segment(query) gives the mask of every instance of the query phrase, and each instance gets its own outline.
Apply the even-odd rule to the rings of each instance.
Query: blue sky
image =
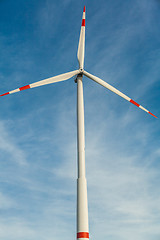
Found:
[[[20,1],[0,0],[0,94],[4,93],[19,87],[56,75],[77,69],[79,64],[76,58],[83,6],[86,5],[86,37],[85,70],[103,79],[142,105],[160,118],[160,0],[136,0],[132,1],[126,0],[75,1],[71,0],[59,1],[50,0],[46,1],[37,0]],[[0,98],[0,231],[0,239],[7,240],[49,240],[76,239],[76,183],[77,173],[76,130],[76,83],[72,80],[32,89]],[[159,240],[160,234],[160,129],[159,120],[141,110],[90,80],[84,77],[85,116],[86,142],[86,168],[88,184],[90,239],[131,240]]]

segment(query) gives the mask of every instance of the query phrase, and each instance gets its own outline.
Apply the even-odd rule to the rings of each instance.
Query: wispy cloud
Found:
[[[26,165],[27,163],[25,156],[25,154],[23,150],[19,148],[13,136],[11,135],[10,134],[2,121],[0,123],[0,130],[1,134],[0,139],[0,146],[1,154],[3,150],[3,155],[5,151],[6,157],[6,158],[11,159],[17,163],[17,164],[22,165]],[[1,157],[1,161],[5,161],[5,159]]]

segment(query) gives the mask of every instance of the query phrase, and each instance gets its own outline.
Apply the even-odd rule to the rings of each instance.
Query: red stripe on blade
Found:
[[[10,93],[8,92],[6,93],[5,93],[1,95],[0,94],[0,98],[2,96],[8,95]]]
[[[25,90],[30,88],[30,85],[25,85],[27,86],[24,86],[18,89],[21,90],[19,91]]]
[[[82,19],[82,26],[85,26],[85,19]]]
[[[141,106],[133,100],[131,98],[130,102],[138,107]]]
[[[77,238],[88,238],[89,240],[89,233],[87,232],[80,232],[78,233],[77,234]]]
[[[85,11],[85,5],[83,11],[84,13]]]
[[[150,114],[156,118],[157,118],[155,115],[150,112],[147,112]]]

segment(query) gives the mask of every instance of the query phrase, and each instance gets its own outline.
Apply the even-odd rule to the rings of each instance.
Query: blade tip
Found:
[[[5,93],[1,95],[0,96],[1,97],[9,94],[9,92],[8,92],[6,93]]]
[[[159,118],[150,112],[148,112],[148,113],[156,118]]]
[[[84,5],[83,13],[84,11],[85,13],[86,8]]]

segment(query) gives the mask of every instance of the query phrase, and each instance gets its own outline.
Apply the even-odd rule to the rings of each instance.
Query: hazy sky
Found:
[[[19,87],[78,68],[77,51],[83,8],[86,4],[86,37],[85,70],[103,79],[139,103],[160,118],[160,1],[156,0],[87,0],[42,0],[30,0],[26,1],[18,0],[0,0],[0,94],[4,93]],[[67,81],[28,90],[0,98],[0,239],[7,240],[64,240],[76,239],[76,180],[77,176],[76,121],[76,85],[73,78]],[[160,240],[160,121],[99,85],[84,77],[85,117],[86,141],[86,168],[88,187],[90,239],[113,240]]]

